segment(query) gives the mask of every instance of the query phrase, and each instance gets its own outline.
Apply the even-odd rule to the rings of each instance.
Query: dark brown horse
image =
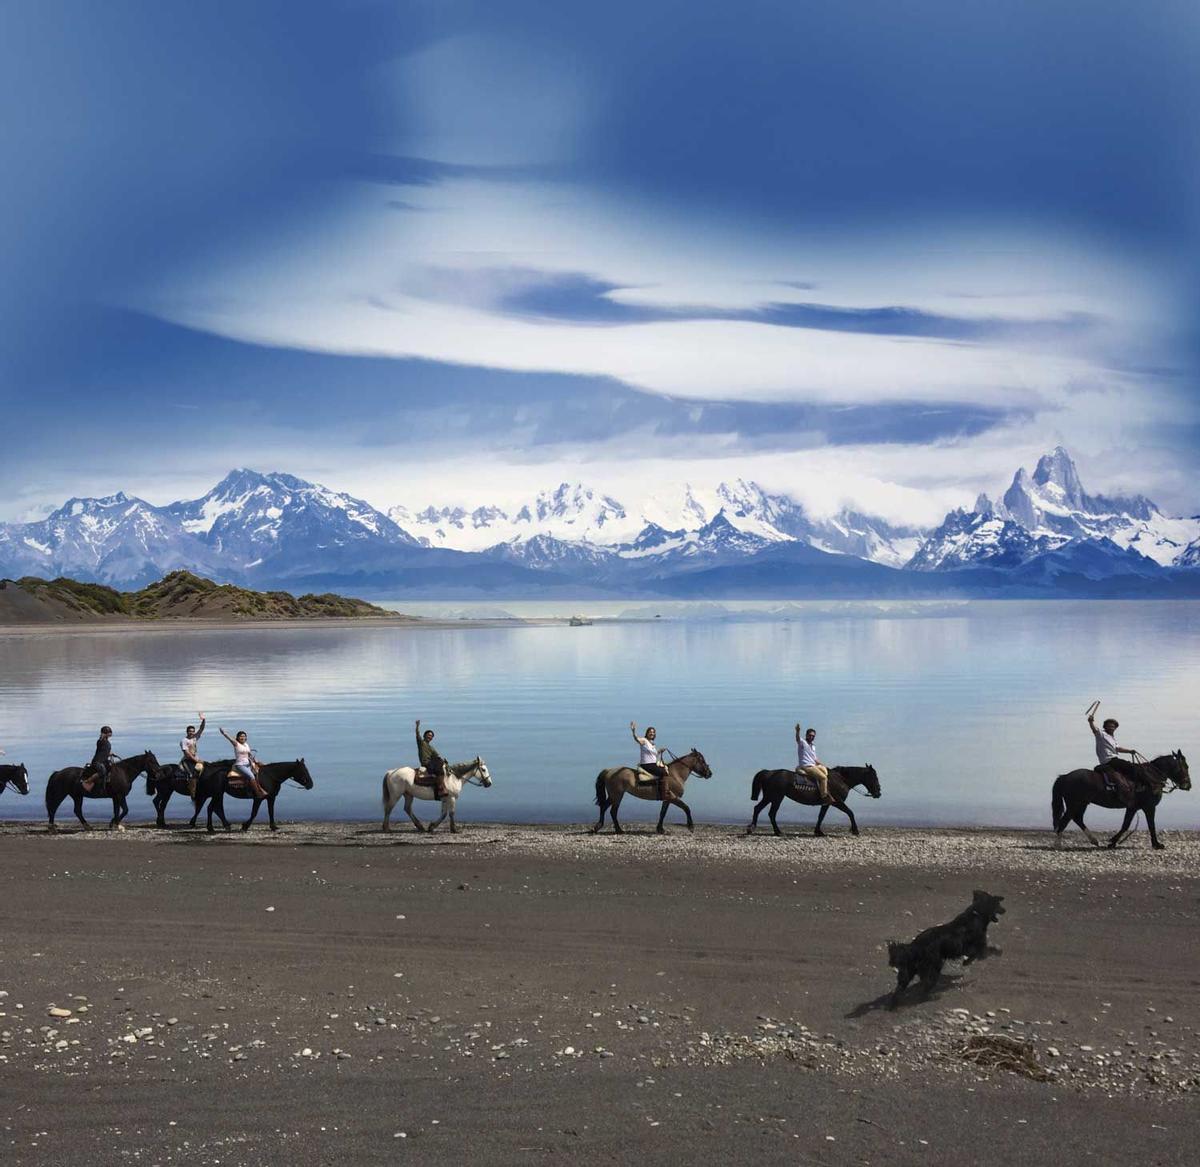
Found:
[[[1110,789],[1106,787],[1103,775],[1093,769],[1080,769],[1057,776],[1052,789],[1052,819],[1057,845],[1061,847],[1063,833],[1070,822],[1074,821],[1096,847],[1101,842],[1084,823],[1083,813],[1089,804],[1125,811],[1124,823],[1109,841],[1109,847],[1114,849],[1129,831],[1134,817],[1139,809],[1144,813],[1154,849],[1163,849],[1164,845],[1158,837],[1155,819],[1156,809],[1169,783],[1171,789],[1190,790],[1191,786],[1187,762],[1182,752],[1178,750],[1145,763],[1132,763],[1145,780],[1133,784],[1133,805],[1127,805],[1120,783]]]
[[[69,796],[73,799],[75,816],[88,831],[92,828],[82,814],[83,798],[110,798],[113,806],[113,816],[109,824],[110,828],[120,828],[121,822],[128,813],[127,797],[136,778],[145,771],[156,774],[161,770],[154,754],[149,751],[111,763],[104,784],[97,782],[91,790],[83,788],[84,767],[69,767],[53,772],[48,779],[45,800],[51,832],[56,829],[55,816],[60,803]]]
[[[28,795],[29,789],[27,767],[23,764],[0,765],[0,794],[10,783],[20,795]]]
[[[250,816],[242,825],[241,829],[246,832],[254,821],[264,800],[258,797],[239,774],[240,782],[232,783],[229,778],[234,762],[231,758],[219,761],[207,762],[198,780],[194,805],[195,811],[188,825],[194,827],[204,804],[208,801],[207,830],[213,832],[213,813],[217,813],[226,831],[231,830],[231,826],[224,812],[224,798],[226,794],[237,798],[253,800]],[[314,784],[303,757],[293,761],[262,764],[258,772],[258,780],[266,795],[270,830],[277,830],[274,814],[275,801],[284,782],[291,778],[304,789],[312,789]]]
[[[173,794],[180,794],[191,800],[189,788],[189,777],[181,763],[169,763],[161,766],[159,773],[155,775],[148,772],[145,781],[145,793],[151,796],[156,813],[156,828],[166,828],[165,810]]]
[[[619,805],[626,794],[642,799],[658,800],[659,779],[647,780],[638,776],[642,773],[637,767],[619,766],[600,771],[595,783],[596,804],[599,808],[599,818],[592,832],[597,834],[603,825],[605,812],[609,810],[615,834],[624,833],[617,816]],[[664,820],[669,806],[678,805],[686,814],[688,831],[695,830],[690,808],[681,798],[687,778],[694,773],[706,779],[713,775],[701,752],[693,748],[690,752],[665,765],[667,776],[667,798],[663,801],[656,828],[657,833],[665,833]]]
[[[794,770],[759,770],[752,782],[752,799],[761,799],[754,808],[752,820],[747,829],[747,834],[754,834],[760,812],[769,806],[769,817],[776,837],[782,834],[776,820],[776,815],[785,797],[804,805],[820,807],[815,830],[815,836],[823,837],[822,824],[831,804],[823,804],[816,783],[810,779],[798,777]],[[869,796],[878,800],[881,795],[879,780],[874,767],[869,764],[863,767],[847,766],[831,767],[829,771],[829,791],[833,806],[849,817],[852,835],[860,834],[854,814],[845,801],[850,790],[859,785],[864,786]]]

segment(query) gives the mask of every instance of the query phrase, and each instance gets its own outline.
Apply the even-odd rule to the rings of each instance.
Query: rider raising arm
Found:
[[[648,726],[644,736],[639,736],[635,722],[631,721],[630,726],[632,736],[639,746],[639,768],[659,779],[659,800],[668,801],[668,775],[665,767],[660,760],[660,751],[656,744],[656,727]]]
[[[448,770],[447,763],[432,743],[435,735],[432,730],[421,731],[421,722],[418,718],[415,723],[416,744],[419,764],[427,773],[436,779],[435,796],[438,800],[446,797],[445,780]]]

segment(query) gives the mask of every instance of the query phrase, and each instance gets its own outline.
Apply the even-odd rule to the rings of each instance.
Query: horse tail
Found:
[[[608,799],[605,779],[607,771],[603,770],[598,775],[596,779],[595,788],[596,793],[595,804],[603,811],[608,805]]]
[[[385,772],[382,782],[382,808],[386,814],[389,808],[388,798],[389,794],[388,784],[389,772]]]
[[[1066,775],[1061,775],[1056,778],[1052,788],[1052,828],[1056,828],[1062,818],[1065,811],[1065,797],[1062,790]]]
[[[763,771],[759,771],[753,778],[752,783],[751,800],[756,801],[761,797],[763,786]]]

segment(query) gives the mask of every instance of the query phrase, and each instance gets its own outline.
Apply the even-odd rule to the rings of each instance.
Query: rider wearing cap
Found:
[[[92,759],[83,769],[83,789],[90,794],[97,786],[103,791],[108,775],[109,766],[119,758],[113,754],[111,743],[113,731],[110,726],[106,725],[101,728]]]

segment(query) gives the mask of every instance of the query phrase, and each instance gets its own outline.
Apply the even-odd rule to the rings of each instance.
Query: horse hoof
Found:
[[[249,828],[249,824],[243,824],[240,828],[242,832],[246,832]]]
[[[1152,844],[1153,849],[1157,850],[1161,850],[1165,849],[1165,844],[1158,842]]]
[[[277,825],[273,823],[269,825],[269,829],[272,831],[277,831],[278,829]]]

